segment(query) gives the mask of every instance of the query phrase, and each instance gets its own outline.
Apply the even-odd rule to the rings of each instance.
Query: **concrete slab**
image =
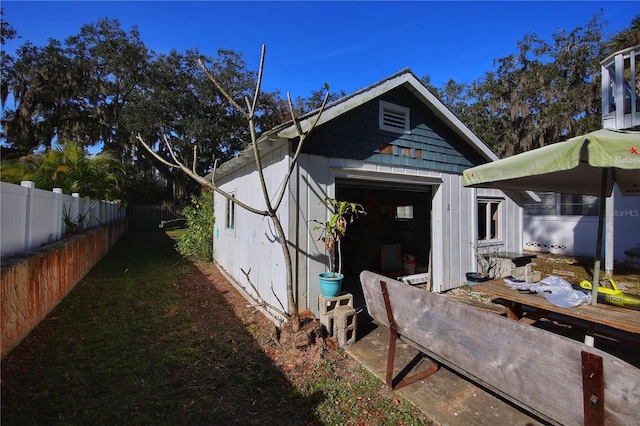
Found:
[[[442,365],[436,373],[423,380],[401,388],[397,392],[416,406],[428,416],[440,424],[454,426],[481,425],[540,425],[544,423],[468,381]],[[384,382],[385,378],[389,335],[388,327],[379,327],[371,323],[359,324],[357,341],[353,346],[345,347],[346,351],[371,372]],[[394,376],[400,373],[409,363],[414,363],[412,372],[424,370],[432,361],[410,346],[399,340],[396,350],[396,358]]]

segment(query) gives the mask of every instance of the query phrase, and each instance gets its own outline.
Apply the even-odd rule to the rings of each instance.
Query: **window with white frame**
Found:
[[[406,134],[410,133],[410,109],[406,107],[401,106],[380,100],[379,103],[379,127],[381,130],[385,130],[393,132]]]
[[[235,202],[232,200],[235,199],[235,194],[230,192],[231,198],[227,198],[226,204],[226,208],[225,227],[227,230],[232,231],[235,229]]]
[[[503,201],[502,199],[478,199],[477,204],[477,240],[482,241],[495,240],[500,238],[499,232],[501,217],[501,205]]]
[[[536,192],[542,201],[538,202],[529,200],[524,203],[524,215],[554,215],[558,216],[563,215],[598,216],[599,208],[599,197],[573,194],[564,194],[552,192]]]

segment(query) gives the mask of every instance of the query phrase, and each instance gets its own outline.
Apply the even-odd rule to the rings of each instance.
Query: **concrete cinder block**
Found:
[[[355,343],[356,338],[357,318],[356,310],[354,308],[347,306],[339,306],[333,311],[334,321],[334,329],[333,333],[341,346],[349,346]]]
[[[327,315],[340,306],[344,306],[353,307],[353,295],[349,293],[347,293],[334,297],[326,297],[322,295],[319,295],[319,311],[321,315]]]
[[[320,313],[319,319],[321,323],[325,328],[326,329],[329,336],[333,336],[334,334],[334,312],[332,311],[331,313],[325,314]]]
[[[513,263],[510,259],[499,259],[497,260],[498,264],[498,269],[496,273],[496,276],[501,278],[508,277],[513,274],[512,273]]]
[[[526,280],[526,282],[531,283],[536,283],[541,281],[542,279],[542,275],[540,271],[531,270],[527,275]]]
[[[533,265],[530,263],[523,266],[514,267],[512,273],[512,278],[530,283],[538,282],[542,279],[541,272],[533,270]]]

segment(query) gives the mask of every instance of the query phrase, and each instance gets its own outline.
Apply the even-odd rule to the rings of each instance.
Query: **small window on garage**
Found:
[[[500,219],[501,221],[500,214],[502,200],[498,199],[478,199],[477,212],[478,241],[496,240],[500,238],[499,231]]]
[[[399,205],[401,206],[396,206],[396,219],[405,220],[410,220],[414,218],[413,211],[413,205]]]
[[[231,199],[227,198],[226,203],[225,227],[228,232],[233,232],[235,229],[235,202],[233,201],[235,198],[235,193],[230,193]]]
[[[410,110],[409,108],[383,101],[379,101],[379,125],[380,129],[398,133],[410,133]]]

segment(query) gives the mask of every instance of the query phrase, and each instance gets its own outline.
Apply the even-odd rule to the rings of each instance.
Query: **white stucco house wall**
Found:
[[[594,256],[598,229],[598,197],[549,193],[540,195],[543,204],[532,203],[525,207],[523,246],[525,250],[548,252],[557,254],[579,256]],[[602,129],[632,129],[640,127],[640,45],[612,53],[601,62]],[[616,187],[614,193],[606,201],[606,216],[604,232],[604,245],[605,251],[604,268],[610,276],[616,262],[625,262],[627,258],[626,251],[640,246],[640,197],[623,197]]]
[[[385,273],[380,254],[384,248],[398,247],[400,255],[409,254],[416,258],[416,272],[428,274],[430,291],[443,292],[465,284],[465,273],[477,270],[471,243],[478,238],[504,251],[521,251],[525,193],[504,193],[498,190],[463,188],[462,170],[497,159],[494,153],[427,89],[410,70],[406,69],[328,105],[315,129],[307,140],[297,163],[278,214],[284,226],[293,263],[294,285],[299,310],[309,309],[318,315],[319,283],[316,275],[326,271],[328,262],[323,243],[319,241],[312,220],[326,220],[329,214],[321,202],[326,196],[363,204],[369,215],[350,226],[344,245],[346,278],[342,289],[357,294],[360,288],[358,273],[365,269]],[[263,298],[273,305],[287,308],[284,257],[271,221],[241,208],[216,193],[215,202],[214,260],[229,278],[251,295],[256,294],[247,280],[247,273]],[[268,186],[273,195],[282,186],[298,137],[290,122],[261,135],[258,142]],[[264,208],[264,201],[250,148],[216,169],[216,184],[239,200],[258,208]],[[307,129],[317,116],[317,110],[301,118],[302,129]]]

